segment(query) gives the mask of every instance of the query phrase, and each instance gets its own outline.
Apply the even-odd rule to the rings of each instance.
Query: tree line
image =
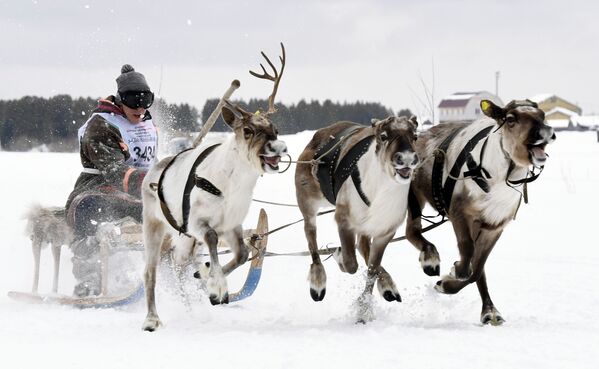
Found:
[[[48,98],[29,96],[13,100],[0,100],[0,146],[1,150],[26,151],[37,148],[50,151],[68,152],[77,150],[77,131],[87,120],[97,105],[98,100],[90,97],[73,98],[68,95],[59,95]],[[392,110],[378,103],[367,102],[337,103],[327,99],[323,102],[312,100],[308,102],[302,100],[295,104],[288,105],[276,103],[277,113],[272,115],[272,120],[279,128],[281,134],[290,134],[306,130],[316,130],[341,119],[369,125],[372,118],[383,118],[393,114]],[[208,99],[200,112],[194,107],[188,104],[169,104],[162,99],[157,99],[150,111],[160,129],[161,136],[170,137],[188,135],[199,130],[200,123],[206,120],[218,103],[218,99]],[[269,106],[266,99],[252,99],[247,102],[241,100],[231,101],[247,111],[252,112],[259,110],[263,111]],[[220,117],[213,129],[217,131],[228,131],[229,129]],[[409,116],[412,112],[403,108],[396,114]]]

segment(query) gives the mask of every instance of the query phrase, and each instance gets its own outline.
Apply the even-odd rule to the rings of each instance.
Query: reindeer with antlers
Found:
[[[173,247],[173,259],[176,265],[186,265],[195,253],[197,243],[205,243],[208,247],[210,262],[206,277],[206,286],[211,304],[228,303],[228,288],[225,276],[247,261],[248,252],[243,240],[242,222],[248,212],[254,188],[259,176],[264,173],[277,173],[281,156],[287,153],[286,144],[277,138],[278,132],[269,117],[276,112],[274,101],[285,66],[285,49],[281,42],[282,54],[279,58],[281,63],[280,73],[262,51],[262,55],[275,73],[270,75],[261,63],[263,75],[250,71],[254,77],[274,81],[273,91],[268,100],[269,107],[267,112],[250,113],[226,101],[221,112],[224,120],[234,132],[220,144],[202,145],[161,161],[146,176],[143,185],[143,229],[146,254],[146,265],[144,277],[148,312],[142,328],[147,331],[153,331],[161,325],[155,306],[156,269],[164,244],[171,240]],[[232,249],[234,258],[224,266],[220,265],[217,250],[218,241],[222,241]]]

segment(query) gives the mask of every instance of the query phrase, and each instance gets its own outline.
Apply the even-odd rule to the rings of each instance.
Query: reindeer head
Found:
[[[532,165],[539,168],[545,164],[547,157],[545,150],[546,145],[553,142],[556,138],[553,128],[544,123],[545,116],[543,111],[539,109],[537,104],[529,100],[520,101],[514,100],[509,103],[503,108],[499,107],[489,100],[481,100],[481,108],[484,114],[489,117],[494,119],[502,129],[503,139],[503,147],[506,153],[513,160],[515,164],[521,167],[525,167]]]
[[[285,64],[285,49],[281,42],[282,54],[279,58],[281,62],[281,70],[279,74],[276,69],[266,55],[262,51],[261,53],[268,63],[274,72],[274,77],[267,73],[263,65],[260,64],[264,73],[260,75],[254,72],[250,71],[251,74],[256,77],[273,81],[274,83],[273,91],[269,97],[269,109],[265,112],[258,111],[255,113],[249,113],[227,101],[222,109],[222,115],[224,120],[233,130],[235,134],[238,147],[243,148],[247,148],[247,155],[249,160],[260,172],[275,173],[279,170],[279,163],[281,156],[287,154],[287,149],[286,144],[282,141],[277,139],[278,131],[276,127],[269,119],[270,115],[276,112],[274,101],[280,80],[282,76]]]
[[[416,138],[416,131],[418,124],[416,117],[412,116],[411,118],[391,116],[382,120],[373,119],[372,124],[375,136],[377,157],[381,165],[388,174],[396,181],[403,184],[410,182],[413,170],[420,161],[414,149],[414,145]]]

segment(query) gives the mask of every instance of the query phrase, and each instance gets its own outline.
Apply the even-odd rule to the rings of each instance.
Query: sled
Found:
[[[237,292],[229,295],[229,303],[238,301],[246,298],[252,295],[256,289],[261,278],[262,266],[266,250],[268,239],[268,218],[264,209],[261,209],[256,229],[250,232],[251,235],[249,243],[251,248],[251,263],[245,282],[241,289]]]
[[[71,296],[55,294],[48,295],[13,291],[8,292],[9,297],[18,301],[30,303],[45,304],[66,305],[81,308],[115,308],[128,305],[139,301],[144,295],[144,290],[143,283],[140,283],[133,291],[119,296],[98,296],[84,297],[80,298]]]
[[[82,297],[76,297],[54,293],[50,294],[42,294],[35,292],[8,291],[8,297],[18,301],[29,303],[62,305],[80,308],[117,308],[138,302],[145,294],[143,282],[138,282],[137,286],[128,292],[112,296],[108,295],[108,275],[107,260],[111,253],[119,252],[142,251],[141,240],[141,225],[134,223],[129,220],[105,224],[100,227],[98,233],[101,240],[100,244],[102,259],[102,294],[98,296]],[[251,250],[251,262],[245,282],[238,292],[230,294],[229,302],[234,302],[242,300],[252,295],[256,289],[261,277],[262,266],[267,246],[268,219],[265,211],[261,208],[256,229],[246,231],[247,243]]]

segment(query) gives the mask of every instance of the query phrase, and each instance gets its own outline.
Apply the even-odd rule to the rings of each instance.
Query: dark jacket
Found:
[[[66,204],[67,210],[74,197],[85,191],[109,186],[116,190],[125,192],[138,198],[141,198],[141,185],[147,171],[143,169],[135,168],[124,163],[131,156],[118,129],[110,124],[99,115],[95,115],[87,124],[87,128],[80,142],[80,154],[81,162],[84,168],[97,169],[101,174],[94,174],[82,172],[78,178]],[[94,113],[104,112],[117,114],[125,116],[120,107],[114,104],[114,95],[100,101]],[[150,114],[147,110],[144,120],[151,119]]]

